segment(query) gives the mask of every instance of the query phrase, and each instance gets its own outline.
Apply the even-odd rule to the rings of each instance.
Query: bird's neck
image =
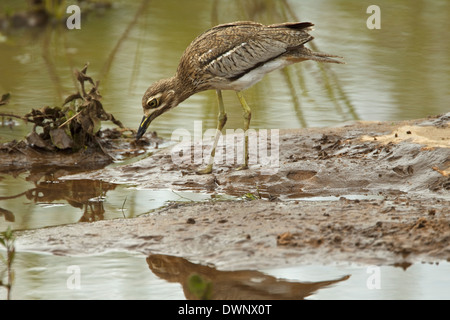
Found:
[[[199,89],[193,82],[190,76],[185,74],[181,74],[177,72],[172,78],[168,79],[170,81],[177,98],[177,102],[180,103],[182,102],[191,96],[203,90],[197,90]]]

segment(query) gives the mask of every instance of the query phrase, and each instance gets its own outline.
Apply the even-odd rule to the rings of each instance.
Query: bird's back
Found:
[[[179,75],[193,80],[197,88],[212,81],[234,81],[250,71],[269,61],[277,58],[284,54],[297,50],[314,38],[306,32],[314,25],[308,22],[296,23],[286,23],[266,26],[255,22],[244,21],[219,25],[208,30],[192,41],[182,56],[178,70]],[[180,75],[183,71],[190,74]]]

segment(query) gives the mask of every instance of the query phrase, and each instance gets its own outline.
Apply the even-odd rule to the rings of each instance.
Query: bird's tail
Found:
[[[344,59],[343,58],[343,57],[335,55],[324,53],[319,52],[315,52],[305,47],[303,47],[297,52],[296,56],[303,60],[312,60],[320,62],[330,63],[345,64],[345,62],[343,61],[337,60],[332,58]]]

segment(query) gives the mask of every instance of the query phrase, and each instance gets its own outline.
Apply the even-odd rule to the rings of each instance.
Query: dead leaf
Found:
[[[72,101],[77,99],[81,99],[82,97],[80,93],[78,91],[77,93],[69,95],[65,100],[63,104],[64,105]]]
[[[50,135],[52,143],[59,149],[64,150],[62,149],[67,149],[72,148],[73,144],[73,142],[72,138],[68,135],[64,129],[57,128],[55,129],[50,130]]]
[[[51,150],[50,146],[41,138],[39,134],[38,134],[34,131],[32,131],[26,138],[27,141],[30,145],[45,149],[50,150]]]

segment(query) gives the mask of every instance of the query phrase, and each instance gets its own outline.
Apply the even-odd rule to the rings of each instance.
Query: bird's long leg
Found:
[[[236,93],[243,108],[244,126],[244,161],[243,165],[237,168],[237,170],[246,169],[248,168],[248,161],[249,157],[248,150],[248,131],[250,123],[251,117],[251,110],[244,98],[242,93],[238,90]]]
[[[222,130],[226,123],[227,119],[227,115],[225,111],[221,90],[216,90],[219,108],[218,120],[216,133],[215,138],[208,165],[203,169],[197,171],[197,173],[202,174],[208,174],[212,172],[212,170],[214,162],[215,152],[221,133]]]

